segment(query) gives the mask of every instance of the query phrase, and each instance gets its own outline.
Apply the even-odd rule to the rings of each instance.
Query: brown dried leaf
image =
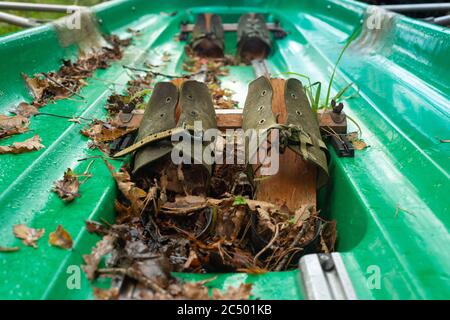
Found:
[[[133,217],[133,211],[131,207],[132,206],[126,206],[116,199],[115,202],[116,219],[116,223],[121,224]]]
[[[357,140],[352,142],[353,145],[356,150],[362,150],[366,148],[367,148],[367,144],[362,140]]]
[[[34,115],[39,113],[38,108],[30,104],[23,102],[21,102],[16,108],[16,109],[11,112],[14,113],[14,114],[28,118],[29,118]]]
[[[51,233],[50,234],[49,239],[49,243],[54,246],[60,247],[64,249],[71,249],[73,245],[73,241],[72,238],[68,232],[64,229],[62,225],[58,225],[55,231]]]
[[[104,256],[112,251],[114,247],[115,237],[111,235],[105,235],[102,240],[100,240],[92,250],[91,254],[87,255],[83,255],[83,258],[86,264],[87,265],[82,265],[82,268],[86,274],[88,279],[92,281],[95,279],[98,266],[103,257]]]
[[[27,118],[21,115],[12,116],[8,116],[0,114],[0,139],[9,136],[22,133],[28,131],[29,121]]]
[[[37,246],[36,242],[44,235],[45,231],[45,229],[36,229],[25,226],[27,225],[22,224],[18,224],[13,227],[13,231],[15,236],[20,239],[22,239],[22,241],[25,245],[30,246],[37,248]]]
[[[100,223],[95,221],[91,221],[90,220],[86,221],[86,228],[89,233],[95,233],[99,235],[106,235],[109,231],[107,227]]]
[[[222,293],[217,289],[213,289],[212,295],[213,299],[222,300],[248,300],[251,294],[252,287],[252,283],[245,284],[241,283],[238,287],[234,287],[230,286],[224,293]]]
[[[148,193],[137,187],[136,187],[135,183],[131,181],[131,178],[129,174],[126,170],[122,169],[118,173],[116,170],[108,161],[104,160],[108,168],[115,180],[117,184],[118,188],[125,197],[130,201],[132,209],[133,209],[133,213],[138,214],[141,210],[143,206],[143,199],[145,199]]]
[[[357,132],[353,132],[346,135],[349,141],[353,144],[355,150],[362,150],[368,147],[364,140],[360,139],[358,134]]]
[[[93,290],[94,295],[97,300],[117,300],[119,297],[119,289],[116,287],[115,287],[108,289],[102,289],[94,287]]]
[[[41,100],[43,97],[45,89],[49,87],[49,82],[46,78],[38,77],[29,78],[27,75],[22,73],[22,76],[26,83],[28,87],[31,91],[35,99],[35,101]]]
[[[219,83],[212,83],[208,85],[208,87],[212,96],[215,108],[224,109],[231,109],[235,107],[238,103],[238,102],[232,99],[233,92],[230,90],[226,88],[222,88]]]
[[[86,128],[83,128],[81,131],[82,134],[98,143],[99,142],[107,142],[112,141],[125,135],[133,131],[135,129],[119,128],[115,127],[107,123],[102,121],[96,120]]]
[[[44,105],[51,101],[66,98],[78,92],[82,86],[86,85],[85,79],[90,76],[98,68],[103,69],[108,67],[110,61],[120,59],[122,56],[121,46],[129,45],[130,39],[121,40],[115,35],[108,37],[111,47],[104,47],[100,50],[87,54],[82,54],[77,61],[73,62],[67,60],[63,61],[63,64],[59,70],[55,72],[41,73],[37,74],[32,77],[22,74],[23,77],[34,97],[33,105],[39,107]]]
[[[186,282],[188,283],[183,283],[181,286],[181,291],[178,297],[177,298],[192,300],[209,300],[210,298],[208,294],[208,289],[204,284],[203,282]]]
[[[22,142],[16,142],[11,145],[7,146],[0,146],[0,154],[9,154],[7,153],[15,154],[19,154],[34,151],[39,150],[45,147],[42,143],[41,145],[41,140],[39,136],[35,134],[35,136]]]
[[[181,215],[191,213],[197,211],[206,207],[207,205],[207,200],[205,197],[188,195],[183,197],[179,196],[175,197],[175,202],[166,202],[161,208],[162,211],[169,214]]]
[[[72,202],[75,198],[80,197],[80,194],[78,193],[80,184],[77,176],[69,167],[64,174],[63,179],[56,181],[54,185],[53,190],[62,200],[66,202]]]
[[[328,253],[334,251],[335,244],[337,236],[336,223],[336,221],[329,221],[322,227],[321,234],[321,240],[322,250],[326,253]]]

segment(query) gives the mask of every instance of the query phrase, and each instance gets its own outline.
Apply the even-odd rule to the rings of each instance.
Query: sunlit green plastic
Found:
[[[320,208],[325,216],[337,220],[338,232],[337,250],[341,253],[358,297],[362,299],[442,299],[450,297],[450,220],[449,199],[450,143],[441,143],[439,139],[450,139],[450,33],[448,29],[396,16],[392,25],[373,40],[371,49],[359,46],[357,38],[341,60],[333,87],[333,93],[353,81],[360,89],[359,96],[346,102],[346,112],[359,123],[369,148],[355,153],[355,158],[339,158],[331,151],[331,184],[320,193]],[[68,289],[68,266],[82,264],[82,255],[88,253],[100,237],[85,232],[84,220],[114,219],[115,184],[102,161],[96,160],[92,167],[93,177],[81,186],[81,197],[66,205],[51,191],[52,185],[70,167],[81,174],[89,163],[78,159],[100,154],[87,148],[88,139],[79,134],[80,125],[60,118],[41,116],[32,119],[30,132],[0,141],[1,146],[39,134],[46,148],[35,152],[18,155],[0,155],[0,246],[20,246],[20,252],[0,253],[0,299],[80,299],[93,298],[91,286],[83,274],[80,289]],[[110,1],[94,9],[104,32],[113,32],[125,37],[127,28],[143,30],[128,49],[123,60],[113,64],[109,69],[98,71],[81,91],[86,101],[65,100],[43,107],[42,112],[99,119],[105,116],[104,103],[114,89],[106,80],[124,84],[130,77],[121,64],[138,65],[145,61],[160,65],[164,50],[173,54],[163,71],[173,73],[181,72],[184,43],[173,40],[181,21],[193,20],[196,12],[220,13],[224,22],[235,22],[242,12],[262,12],[269,21],[278,20],[290,34],[284,39],[276,41],[268,63],[272,74],[291,71],[309,75],[313,81],[327,82],[340,51],[348,38],[363,19],[366,6],[352,1],[302,0],[256,1],[236,0],[221,1],[221,6],[211,6],[211,0],[159,1]],[[19,73],[31,74],[58,69],[62,58],[75,58],[77,47],[61,48],[54,30],[50,25],[0,38],[0,113],[5,113],[21,101],[32,100]],[[252,297],[266,299],[302,299],[304,295],[300,286],[298,270],[260,275],[230,274],[219,275],[209,286],[221,289],[244,281],[254,283]],[[239,106],[243,106],[248,83],[254,76],[249,67],[232,67],[229,75],[223,79],[223,85],[235,90]],[[46,234],[38,243],[38,249],[24,246],[12,233],[12,226],[19,223],[46,230]],[[61,223],[74,238],[74,250],[68,251],[49,246],[48,235]],[[236,43],[235,34],[226,34],[226,51],[234,53]],[[181,278],[192,280],[210,278],[214,275],[181,274]],[[379,286],[375,278],[379,270],[381,276]]]

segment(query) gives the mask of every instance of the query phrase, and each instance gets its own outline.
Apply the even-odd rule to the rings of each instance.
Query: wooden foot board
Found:
[[[259,181],[257,184],[255,197],[257,200],[269,202],[281,206],[286,206],[292,212],[305,207],[312,208],[316,208],[316,182],[317,170],[316,166],[306,161],[300,156],[290,149],[286,148],[285,152],[279,155],[279,169],[277,173],[267,179]],[[286,124],[287,117],[287,113],[284,96],[285,80],[281,79],[271,79],[273,91],[272,102],[272,112],[278,115],[277,122],[281,124]]]

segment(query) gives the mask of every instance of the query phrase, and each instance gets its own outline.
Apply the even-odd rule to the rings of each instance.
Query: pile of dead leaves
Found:
[[[217,109],[230,109],[234,108],[238,105],[237,101],[232,99],[233,92],[231,90],[222,88],[221,86],[216,83],[213,83],[208,85],[208,87],[211,93],[213,99],[214,107]]]
[[[210,58],[203,58],[195,56],[187,49],[187,55],[183,65],[183,70],[184,70],[192,74],[197,74],[205,71],[205,83],[207,84],[213,98],[213,101],[215,108],[224,109],[234,108],[238,102],[232,99],[233,92],[229,89],[221,87],[221,83],[219,79],[220,76],[225,76],[229,74],[229,69],[226,67],[235,64],[234,58],[227,57],[218,59]]]
[[[86,78],[92,76],[93,72],[98,69],[104,69],[108,67],[111,61],[121,59],[122,57],[122,48],[130,44],[131,39],[121,40],[115,35],[108,37],[109,46],[105,47],[98,51],[90,53],[86,55],[81,55],[79,59],[74,62],[65,59],[59,70],[55,72],[41,73],[36,74],[32,77],[22,74],[23,77],[34,98],[32,103],[21,102],[12,112],[15,116],[9,116],[0,114],[0,139],[28,131],[30,122],[29,118],[39,113],[38,109],[50,102],[70,97],[76,95],[82,98],[78,93],[81,87],[87,84]],[[0,146],[0,154],[11,153],[16,154],[38,150],[44,147],[41,143],[41,138],[37,135],[29,139],[21,142],[16,142],[7,146]]]
[[[113,93],[108,99],[106,105],[108,116],[106,120],[94,120],[79,132],[92,140],[90,148],[97,148],[104,153],[108,155],[120,150],[129,145],[133,142],[143,116],[146,101],[145,100],[146,96],[151,92],[153,76],[150,71],[143,76],[137,75],[127,82],[126,91],[124,94]]]
[[[80,130],[81,134],[91,139],[93,141],[89,148],[97,148],[106,154],[110,154],[110,143],[127,135],[136,131],[137,127],[130,126],[124,123],[119,122],[120,120],[120,116],[116,116],[116,122],[112,119],[108,121],[94,120],[92,123]]]
[[[139,75],[135,75],[132,79],[127,82],[125,94],[119,94],[115,93],[110,96],[107,101],[106,108],[108,110],[109,114],[114,115],[120,113],[130,113],[136,109],[145,109],[145,104],[144,100],[145,96],[149,94],[152,88],[151,86],[153,78],[153,75],[150,71],[143,76]]]
[[[149,247],[140,235],[143,230],[130,229],[124,225],[113,225],[108,229],[104,226],[99,227],[99,223],[87,222],[87,229],[98,233],[104,237],[99,241],[90,254],[83,256],[85,263],[82,267],[91,282],[99,277],[109,277],[113,279],[113,285],[109,290],[94,288],[94,293],[97,299],[144,299],[148,300],[187,299],[205,300],[210,299],[224,299],[243,300],[250,298],[252,284],[242,284],[237,287],[230,287],[224,292],[214,289],[210,297],[207,285],[212,279],[193,283],[180,281],[171,275],[173,269],[171,264],[165,255],[152,253]],[[105,264],[104,257],[108,255],[111,256]]]
[[[87,227],[90,232],[98,232],[103,238],[89,255],[85,255],[85,271],[91,281],[100,276],[110,276],[117,280],[113,288],[107,291],[95,290],[99,298],[131,298],[144,299],[209,298],[205,285],[182,283],[171,276],[169,272],[245,272],[254,274],[295,268],[301,255],[314,252],[329,252],[333,250],[336,234],[334,222],[323,222],[314,207],[303,207],[293,212],[285,207],[252,199],[252,189],[243,177],[244,166],[230,165],[216,168],[213,172],[212,190],[207,191],[192,187],[196,180],[186,178],[192,174],[187,167],[171,165],[169,160],[163,158],[153,166],[148,177],[133,178],[126,166],[117,171],[113,166],[106,162],[117,184],[119,194],[116,203],[117,223],[107,228],[91,222]],[[250,287],[232,288],[239,298],[249,298]],[[220,294],[216,292],[215,298],[234,296],[230,292]],[[109,258],[106,263],[102,259],[106,254]]]
[[[56,100],[67,98],[73,95],[77,95],[81,87],[88,83],[84,80],[91,76],[96,69],[106,69],[112,60],[118,60],[122,58],[122,47],[126,46],[130,44],[130,39],[121,40],[116,36],[112,36],[108,38],[110,46],[104,47],[98,51],[83,55],[79,59],[74,62],[68,60],[64,60],[62,65],[59,70],[55,72],[41,73],[36,74],[32,77],[22,74],[25,81],[32,93],[34,97],[32,105],[36,107],[41,107]]]

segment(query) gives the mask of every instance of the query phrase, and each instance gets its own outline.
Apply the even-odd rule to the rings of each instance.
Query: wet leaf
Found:
[[[28,131],[29,121],[27,118],[21,115],[11,116],[1,115],[0,113],[0,139],[9,136],[22,133]]]
[[[36,242],[44,235],[45,231],[45,229],[36,229],[25,226],[27,225],[22,224],[18,224],[13,227],[13,231],[15,236],[20,239],[22,239],[22,241],[25,245],[30,246],[37,248],[37,246]]]
[[[93,290],[94,295],[97,300],[117,300],[119,297],[119,289],[115,287],[108,289],[102,289],[94,287]]]
[[[121,192],[130,202],[133,214],[139,214],[143,206],[143,199],[145,199],[148,193],[138,187],[136,187],[135,183],[131,181],[131,178],[129,174],[126,170],[122,170],[116,173],[116,169],[109,162],[105,160],[106,165],[114,178],[117,184],[118,188]]]
[[[104,256],[109,253],[113,250],[113,246],[116,239],[113,235],[105,235],[102,240],[98,242],[92,250],[91,254],[87,255],[83,255],[83,258],[86,264],[81,266],[85,272],[89,280],[94,280],[96,276],[96,272],[99,264]]]
[[[82,129],[81,132],[84,135],[88,137],[97,143],[105,142],[109,142],[119,138],[130,133],[130,132],[134,131],[134,128],[130,129],[126,128],[120,128],[112,126],[107,123],[100,121],[96,120],[91,124],[87,127]]]
[[[366,148],[367,148],[367,144],[362,140],[357,140],[352,142],[353,145],[356,150],[362,150]]]
[[[68,232],[64,229],[62,225],[58,225],[55,231],[51,233],[50,234],[49,238],[49,242],[51,245],[59,247],[65,249],[71,249],[73,245],[73,241],[72,238]]]
[[[251,294],[252,289],[252,285],[251,283],[245,284],[241,283],[238,287],[231,287],[233,286],[228,287],[226,291],[222,293],[217,289],[213,289],[213,291],[212,295],[213,299],[222,300],[248,300]]]
[[[49,86],[48,80],[42,77],[35,77],[31,78],[27,76],[28,75],[22,73],[22,76],[31,92],[33,94],[35,101],[39,101],[42,100],[44,93],[45,89]]]
[[[109,231],[107,227],[100,223],[95,221],[91,221],[90,220],[86,221],[86,228],[89,233],[95,233],[99,235],[106,235]]]
[[[35,134],[35,136],[22,142],[16,142],[11,145],[7,146],[0,146],[0,154],[19,154],[34,151],[39,150],[45,147],[42,143],[41,145],[41,140],[39,136]]]
[[[75,95],[83,99],[78,93],[82,87],[88,83],[84,80],[93,74],[96,69],[104,69],[108,67],[111,61],[122,58],[122,50],[121,48],[130,44],[131,39],[120,40],[116,35],[112,35],[106,38],[110,42],[110,47],[103,47],[102,49],[94,51],[88,54],[82,54],[79,59],[73,62],[65,59],[60,69],[55,72],[39,73],[31,77],[22,73],[23,77],[34,98],[32,105],[40,107],[52,101],[63,99]]]
[[[28,118],[32,117],[34,115],[39,113],[38,108],[30,104],[23,102],[21,102],[16,108],[16,109],[11,112],[14,113],[14,114]]]
[[[75,198],[80,197],[79,191],[80,183],[76,174],[69,168],[64,174],[63,179],[55,182],[54,186],[52,191],[56,193],[62,200],[66,202],[72,202]]]
[[[214,107],[220,109],[231,109],[238,105],[238,102],[232,99],[233,92],[231,90],[224,88],[221,87],[220,84],[215,82],[216,83],[209,84],[208,87],[211,93],[213,99]]]
[[[197,211],[206,207],[207,205],[207,200],[205,197],[197,196],[186,196],[182,197],[176,197],[174,202],[166,202],[161,208],[162,211],[168,214],[182,215],[191,213],[192,212]]]
[[[322,250],[326,253],[328,253],[334,251],[334,248],[337,236],[336,223],[336,221],[330,221],[326,223],[325,223],[321,231],[321,240]]]
[[[353,144],[355,150],[362,150],[368,147],[364,140],[360,139],[357,132],[353,132],[346,135],[349,141]]]
[[[181,291],[179,295],[181,299],[196,300],[209,300],[210,298],[208,294],[208,289],[204,284],[203,282],[189,282],[181,284],[180,292]]]

